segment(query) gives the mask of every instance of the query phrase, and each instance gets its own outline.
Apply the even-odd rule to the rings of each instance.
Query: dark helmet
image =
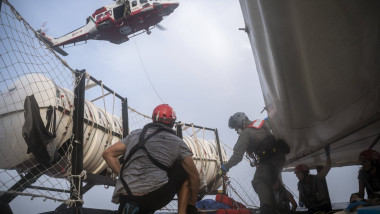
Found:
[[[309,167],[304,164],[299,164],[301,165],[297,165],[294,170],[294,172],[295,174],[299,172],[302,172],[306,174],[309,174],[310,170]]]
[[[380,155],[377,151],[369,149],[367,150],[365,150],[361,152],[359,156],[359,160],[361,159],[365,159],[373,161],[377,161],[380,160]]]
[[[176,120],[176,114],[172,107],[171,107],[167,104],[160,104],[162,105],[158,105],[153,111],[152,118],[153,122],[160,122],[169,125],[173,125]]]
[[[243,127],[245,124],[246,120],[248,120],[248,117],[244,114],[246,113],[241,112],[237,112],[229,118],[229,120],[228,124],[229,128],[233,129],[234,128],[243,128]]]

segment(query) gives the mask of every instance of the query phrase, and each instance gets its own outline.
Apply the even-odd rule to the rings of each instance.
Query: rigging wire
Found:
[[[243,186],[235,179],[231,177],[228,177],[229,180],[233,180],[242,190],[243,193],[247,196],[248,196],[248,198],[253,204],[254,205],[249,205],[243,198],[236,190],[232,185],[231,183],[227,183],[227,184],[242,201],[248,206],[258,207],[260,207],[255,204],[258,203],[259,205],[259,202],[256,197],[253,197],[253,198],[255,201],[252,200],[252,198],[250,198],[248,193],[244,187],[243,189]]]
[[[140,52],[137,45],[135,41],[133,41],[137,50],[140,61],[145,74],[151,86],[155,92],[157,96],[158,96],[162,103],[165,103],[161,97],[158,93],[151,80],[146,69],[141,57]]]
[[[297,196],[288,186],[283,183],[284,187],[294,196],[299,200],[298,194]]]

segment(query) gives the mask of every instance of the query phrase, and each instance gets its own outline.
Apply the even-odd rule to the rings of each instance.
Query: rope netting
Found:
[[[41,197],[58,201],[66,201],[69,194],[69,184],[67,180],[57,178],[68,175],[71,170],[70,162],[71,146],[70,135],[65,133],[72,128],[72,121],[68,119],[72,113],[73,108],[72,101],[65,96],[68,91],[63,88],[75,88],[77,81],[74,75],[75,71],[70,68],[36,37],[36,33],[8,2],[3,1],[1,8],[0,29],[0,111],[0,189],[2,199],[16,194],[34,197]],[[24,138],[30,130],[27,123],[25,126],[24,106],[27,97],[33,95],[39,106],[40,117],[45,125],[48,121],[49,110],[53,110],[55,121],[47,130],[51,135],[57,135],[49,140],[45,141],[50,160],[48,164],[42,164],[32,155],[32,150],[37,151],[28,147]],[[57,129],[63,130],[58,134]]]
[[[80,190],[74,189],[70,190],[72,178],[78,177],[86,182],[86,173],[99,174],[107,170],[107,165],[101,156],[104,150],[121,139],[123,135],[122,121],[121,116],[123,100],[116,97],[115,93],[110,93],[105,90],[102,83],[96,84],[90,80],[90,74],[75,77],[75,71],[42,41],[38,37],[37,33],[8,2],[3,0],[0,15],[0,161],[0,192],[2,201],[8,202],[15,196],[41,197],[47,199],[71,204],[77,202],[70,199],[70,192],[75,195]],[[216,143],[216,134],[214,130],[197,127],[191,124],[181,124],[184,139],[194,153],[194,158],[201,177],[201,189],[206,196],[213,191],[221,188],[222,179],[215,179],[221,164]],[[73,101],[75,96],[73,92],[81,78],[86,78],[86,95],[84,120],[83,165],[84,171],[79,175],[71,175],[71,156],[73,141],[72,131],[74,122],[72,118],[74,109]],[[230,196],[253,207],[258,205],[258,198],[247,179],[247,175],[236,173],[230,173]],[[140,128],[151,121],[150,116],[145,115],[128,106],[128,119],[130,131]],[[43,140],[36,140],[31,133],[36,130],[35,126],[30,125],[40,121],[39,127],[46,135]],[[174,212],[177,208],[177,204],[175,200],[163,209]],[[227,161],[226,145],[221,147],[223,160]],[[37,105],[37,109],[32,109],[33,99]],[[27,117],[28,113],[33,115],[32,119]],[[78,196],[80,203],[83,200]],[[43,152],[38,149],[45,148]]]

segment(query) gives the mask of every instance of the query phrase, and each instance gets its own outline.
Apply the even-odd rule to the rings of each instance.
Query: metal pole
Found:
[[[115,92],[105,85],[103,83],[103,88],[113,94],[115,93],[115,96],[121,99],[122,101],[124,98],[122,96]],[[97,84],[100,85],[102,84],[102,82],[98,80],[91,76],[90,75],[90,79]]]
[[[127,98],[124,98],[124,101],[122,98],[122,119],[123,123],[122,121],[123,131],[123,138],[125,138],[129,133],[129,124],[128,119],[129,121],[128,114],[128,102]]]
[[[83,182],[82,178],[80,176],[83,170],[83,147],[84,125],[84,112],[85,90],[85,70],[76,70],[75,77],[79,81],[78,85],[74,88],[74,101],[73,122],[73,147],[71,165],[72,163],[72,169],[71,173],[73,177],[70,190],[70,198],[75,201],[73,207],[73,211],[78,214],[82,206],[82,202],[81,202],[83,194],[82,192]]]
[[[211,128],[204,127],[191,124],[184,123],[185,126],[192,127],[196,128],[203,129],[211,131],[215,131],[215,129]]]
[[[215,128],[215,132],[216,142],[218,147],[219,157],[221,165],[223,164],[222,152],[221,149],[219,137],[217,128],[216,130]],[[226,194],[226,187],[224,179],[223,180],[223,194]]]

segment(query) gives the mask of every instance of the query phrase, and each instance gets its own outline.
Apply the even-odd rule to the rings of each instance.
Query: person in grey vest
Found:
[[[289,152],[289,148],[284,141],[276,140],[269,128],[268,121],[259,119],[252,121],[242,112],[238,112],[230,117],[228,125],[231,129],[235,129],[239,135],[239,137],[233,149],[233,154],[228,161],[228,162],[221,166],[218,174],[224,174],[241,161],[245,152],[251,157],[255,158],[258,165],[253,179],[251,183],[259,197],[260,203],[260,214],[270,214],[275,213],[275,205],[273,189],[272,188],[276,180],[283,168],[285,161],[285,154]]]
[[[143,129],[138,129],[131,132],[128,136],[117,143],[111,146],[103,153],[103,157],[113,172],[119,175],[111,201],[119,205],[118,213],[129,214],[138,214],[152,213],[168,204],[177,193],[178,199],[178,213],[184,214],[186,213],[190,214],[198,212],[195,206],[198,195],[200,181],[198,171],[192,158],[193,154],[189,148],[183,140],[175,135],[173,128],[176,118],[174,110],[168,104],[162,104],[155,108],[152,115],[153,123],[146,124]],[[119,157],[124,155],[124,161],[122,165],[119,162]]]
[[[325,165],[321,171],[316,175],[311,175],[309,167],[304,164],[299,164],[301,165],[296,166],[294,172],[299,180],[298,184],[299,196],[299,203],[300,207],[306,206],[308,209],[308,213],[313,213],[321,211],[325,211],[328,212],[332,210],[330,199],[328,192],[328,190],[325,179],[327,175],[331,168],[331,164],[330,149],[328,145],[325,148],[326,157],[326,161]]]

